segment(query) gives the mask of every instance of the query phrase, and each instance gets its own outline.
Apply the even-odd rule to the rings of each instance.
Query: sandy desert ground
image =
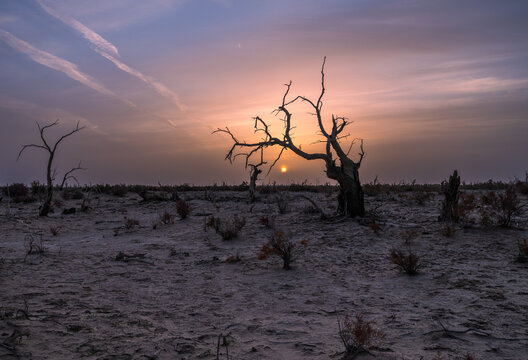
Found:
[[[82,200],[63,200],[62,207],[46,218],[38,218],[38,203],[11,204],[8,217],[6,198],[0,204],[0,359],[216,359],[218,336],[222,335],[219,359],[341,359],[344,349],[338,334],[338,320],[349,314],[362,314],[385,334],[385,338],[357,359],[463,359],[469,354],[475,359],[528,359],[528,264],[516,262],[519,241],[528,237],[526,216],[514,218],[514,229],[457,226],[454,236],[444,237],[445,224],[437,222],[442,198],[436,193],[422,205],[415,201],[413,191],[365,197],[367,208],[378,213],[379,230],[355,220],[336,217],[324,221],[301,194],[310,197],[328,214],[336,211],[335,193],[288,193],[289,212],[279,214],[274,194],[261,195],[256,203],[248,205],[244,191],[190,191],[178,193],[193,207],[188,219],[153,226],[165,211],[176,215],[175,202],[142,202],[138,194],[130,193],[123,197],[100,194],[92,195],[91,211],[62,215],[62,208],[80,208]],[[280,257],[258,260],[259,250],[275,231],[262,225],[260,220],[262,216],[275,217],[275,228],[283,230],[299,248],[292,271],[283,270]],[[391,248],[404,248],[405,234],[415,230],[416,236],[411,242],[412,250],[420,256],[422,266],[418,275],[410,276],[397,270],[388,258]],[[225,241],[212,229],[204,227],[209,214],[229,220],[235,213],[246,218],[246,224],[236,239]],[[42,235],[44,253],[27,255],[30,236],[38,242]],[[139,225],[129,230],[121,229],[126,218],[139,220]],[[58,229],[58,235],[52,235],[49,228]],[[297,244],[307,239],[307,247]]]

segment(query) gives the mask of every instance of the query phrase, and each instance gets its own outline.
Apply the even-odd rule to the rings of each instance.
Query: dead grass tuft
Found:
[[[350,318],[347,314],[342,324],[338,319],[339,335],[345,348],[345,355],[344,359],[351,359],[360,353],[367,352],[372,346],[376,345],[385,338],[385,333],[375,328],[372,322],[367,321],[362,314],[357,314],[354,318]]]
[[[206,229],[210,227],[214,228],[216,232],[221,236],[223,240],[230,240],[236,238],[241,229],[245,226],[246,222],[245,217],[242,217],[235,214],[231,220],[224,220],[218,217],[213,216],[209,217],[206,223]]]
[[[419,260],[419,256],[414,253],[408,248],[407,254],[400,250],[392,249],[390,253],[390,259],[393,264],[397,265],[398,268],[408,274],[413,275],[418,273],[418,270],[421,265]]]

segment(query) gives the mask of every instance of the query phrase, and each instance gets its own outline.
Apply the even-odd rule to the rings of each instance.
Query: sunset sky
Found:
[[[281,132],[280,121],[271,113],[281,102],[286,83],[293,80],[292,95],[319,97],[321,63],[326,55],[326,89],[323,114],[327,119],[333,114],[349,117],[351,138],[364,138],[366,155],[360,173],[363,182],[370,182],[377,174],[381,182],[441,182],[456,167],[466,182],[523,178],[528,166],[528,1],[475,1],[280,0],[1,0],[0,5],[0,184],[45,179],[45,153],[31,148],[16,161],[21,145],[39,141],[35,120],[44,125],[59,119],[61,125],[49,133],[51,139],[72,129],[78,121],[87,128],[62,142],[56,162],[59,176],[80,161],[87,170],[77,175],[81,183],[204,184],[223,183],[237,184],[249,178],[241,160],[231,165],[223,159],[232,142],[225,134],[210,134],[215,128],[227,126],[242,139],[252,140],[252,117],[259,115],[270,122],[277,137]],[[264,181],[326,183],[322,162],[299,160],[289,151]],[[306,149],[317,150],[317,131],[308,107],[294,107],[294,139]],[[270,161],[275,153],[271,148],[268,154]]]

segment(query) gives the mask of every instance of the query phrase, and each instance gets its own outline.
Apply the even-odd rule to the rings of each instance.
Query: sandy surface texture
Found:
[[[81,200],[63,200],[61,206],[47,218],[38,218],[38,203],[11,204],[9,217],[5,197],[0,205],[0,359],[216,359],[219,335],[219,359],[340,359],[344,356],[338,329],[346,314],[363,316],[386,335],[357,359],[465,359],[468,353],[475,359],[528,359],[528,263],[516,262],[519,241],[528,237],[526,217],[516,217],[511,228],[454,225],[455,234],[447,238],[444,234],[446,225],[437,221],[441,206],[440,194],[418,201],[413,191],[366,197],[367,209],[377,211],[377,223],[334,217],[323,221],[304,196],[311,198],[329,215],[336,212],[336,193],[288,193],[261,195],[258,202],[248,205],[245,192],[225,191],[211,192],[193,191],[179,193],[193,208],[190,217],[180,221],[173,201],[143,202],[135,193],[120,197],[92,193],[89,212],[80,212]],[[278,229],[295,245],[291,271],[282,270],[282,260],[275,255],[259,261],[259,251]],[[399,271],[389,259],[392,248],[405,250],[409,248],[420,257],[421,267],[413,277]],[[211,215],[226,223],[236,214],[247,222],[235,239],[225,240],[206,224]],[[287,205],[285,214],[279,212],[276,198],[281,196]],[[175,215],[174,223],[159,222],[164,212]],[[62,209],[76,207],[76,214],[62,215]],[[274,229],[262,225],[262,216],[273,222]],[[31,241],[34,253],[27,254]],[[38,253],[41,239],[44,253]]]

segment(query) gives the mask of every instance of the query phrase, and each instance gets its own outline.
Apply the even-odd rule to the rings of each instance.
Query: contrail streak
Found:
[[[178,108],[182,112],[186,110],[186,106],[180,101],[179,96],[168,88],[158,80],[150,76],[144,74],[136,69],[132,68],[120,60],[115,57],[120,55],[119,54],[117,47],[92,30],[73,18],[57,13],[55,10],[44,4],[43,0],[37,0],[43,9],[49,14],[53,16],[75,30],[81,33],[84,38],[89,41],[95,51],[105,58],[110,61],[119,69],[137,78],[142,81],[162,96],[172,101]]]
[[[135,107],[135,104],[128,100],[120,97],[110,90],[105,87],[90,76],[80,71],[76,65],[70,62],[45,51],[39,49],[4,30],[0,29],[0,39],[2,40],[13,48],[29,56],[34,61],[40,64],[65,74],[69,77],[102,94],[115,97],[133,107]]]

